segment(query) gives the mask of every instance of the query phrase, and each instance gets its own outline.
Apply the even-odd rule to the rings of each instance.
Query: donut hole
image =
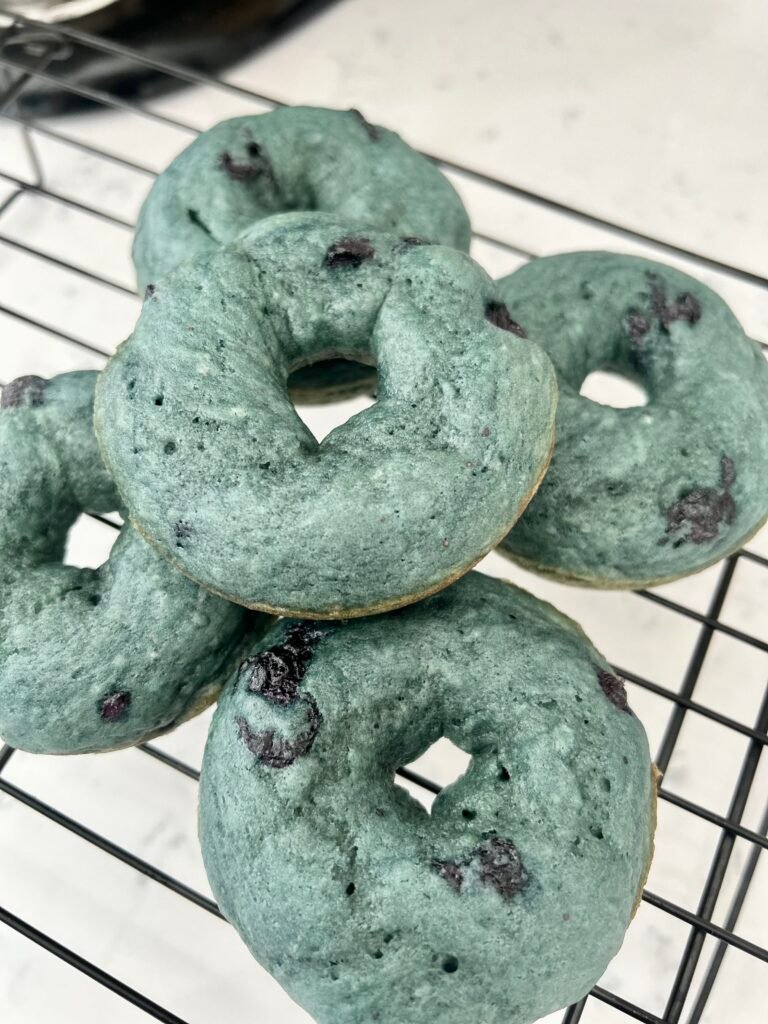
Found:
[[[582,383],[580,390],[580,395],[598,404],[619,409],[641,407],[647,405],[649,396],[645,388],[637,379],[612,370],[598,369],[588,374]]]
[[[298,415],[319,443],[333,430],[354,416],[375,404],[375,386],[370,393],[361,394],[324,404],[311,404],[305,400],[300,391],[295,394],[295,408]],[[345,361],[334,361],[313,364],[312,368]],[[289,378],[289,387],[296,374]],[[362,364],[349,363],[358,367]]]
[[[346,390],[351,394],[364,391],[368,393],[376,390],[377,378],[375,367],[366,362],[340,356],[329,358],[323,358],[297,369],[290,373],[287,384],[289,391],[296,395],[298,402],[312,402],[311,394],[319,389]],[[320,395],[320,401],[324,400]]]
[[[471,756],[445,737],[441,737],[414,760],[400,768],[420,776],[443,788],[457,781],[466,773],[472,760]],[[395,784],[410,794],[430,813],[436,795],[415,782],[396,774],[394,778]],[[462,815],[465,819],[472,820],[475,816],[475,811],[471,808],[463,808]]]
[[[112,547],[119,534],[119,517],[111,515],[110,520],[114,522],[114,526],[86,514],[81,514],[69,530],[63,561],[65,565],[80,568],[97,568],[107,561]]]
[[[450,956],[445,957],[442,963],[442,968],[445,973],[455,973],[459,967],[459,959],[451,954]]]

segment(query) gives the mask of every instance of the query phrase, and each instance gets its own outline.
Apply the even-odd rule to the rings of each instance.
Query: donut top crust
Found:
[[[267,219],[209,258],[179,267],[148,299],[132,337],[120,347],[100,379],[96,405],[96,427],[106,459],[137,528],[186,573],[214,591],[253,608],[331,618],[370,613],[413,601],[455,579],[500,540],[530,498],[546,466],[552,442],[556,390],[549,360],[535,344],[492,321],[497,300],[491,280],[467,256],[453,249],[355,229],[320,214],[289,214]],[[289,371],[323,356],[342,355],[379,365],[378,403],[347,421],[318,443],[295,413],[284,385]]]
[[[205,132],[173,161],[153,186],[140,214],[134,245],[134,259],[142,291],[180,263],[230,241],[255,222],[276,213],[302,210],[327,212],[367,228],[422,238],[467,251],[470,238],[469,218],[457,193],[435,165],[412,149],[395,133],[367,122],[359,112],[309,107],[286,107],[268,113],[228,119]]]
[[[100,459],[92,427],[95,372],[78,372],[51,378],[23,377],[4,387],[0,401],[0,637],[0,736],[13,746],[39,753],[76,753],[125,747],[166,729],[209,704],[233,661],[249,620],[242,610],[210,595],[176,573],[128,526],[123,528],[106,563],[96,570],[62,564],[68,531],[82,511],[107,513],[123,506]]]
[[[201,781],[201,840],[208,876],[220,905],[258,959],[320,1024],[414,1024],[483,1022],[526,1024],[580,997],[593,985],[621,943],[651,851],[651,769],[645,732],[627,704],[623,685],[577,625],[530,595],[498,580],[472,573],[438,595],[390,615],[339,623],[284,621],[256,646],[223,692],[207,743]],[[467,773],[437,796],[430,815],[394,782],[394,771],[419,756],[442,735],[473,756]]]
[[[572,582],[611,587],[639,587],[669,580],[701,569],[741,546],[768,516],[768,366],[758,346],[747,337],[727,305],[711,289],[675,269],[639,257],[587,251],[536,259],[497,283],[509,311],[548,352],[556,368],[560,392],[556,449],[545,481],[526,512],[501,547],[528,567]],[[649,398],[646,406],[621,409],[600,405],[578,394],[585,377],[595,369],[613,370],[641,383]]]

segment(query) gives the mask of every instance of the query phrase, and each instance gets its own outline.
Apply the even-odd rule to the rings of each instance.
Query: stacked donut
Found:
[[[200,137],[159,177],[142,210],[133,252],[145,301],[136,328],[102,373],[20,378],[3,388],[0,418],[0,733],[8,743],[36,752],[77,753],[131,745],[179,724],[219,696],[201,774],[200,833],[212,891],[256,957],[321,1024],[528,1023],[584,995],[618,949],[640,895],[652,854],[655,792],[646,737],[615,674],[576,624],[512,585],[468,570],[492,548],[557,579],[596,586],[637,587],[695,572],[737,548],[768,516],[768,366],[715,293],[673,269],[628,256],[589,252],[539,259],[496,284],[467,256],[469,223],[460,199],[440,172],[395,135],[352,112],[297,108],[224,122]],[[473,757],[467,773],[439,794],[430,814],[393,783],[393,774],[445,735]],[[126,523],[106,564],[96,571],[62,565],[66,534],[80,512],[121,512]],[[375,387],[378,401],[318,442],[296,414],[291,397],[321,402]],[[587,374],[608,367],[640,380],[650,397],[646,407],[620,410],[594,404],[578,393]]]

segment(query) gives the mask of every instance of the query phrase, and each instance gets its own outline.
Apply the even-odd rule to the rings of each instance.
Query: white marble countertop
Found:
[[[763,198],[768,141],[765,125],[768,72],[764,51],[768,12],[752,0],[650,0],[642,6],[601,2],[460,0],[345,0],[230,74],[231,80],[280,100],[357,107],[432,153],[652,237],[762,275],[768,275],[768,206]],[[253,961],[229,926],[16,801],[0,793],[0,904],[192,1024],[299,1024],[310,1020]],[[0,216],[0,305],[109,353],[130,329],[138,299],[20,250],[16,242],[130,287],[130,231],[39,195],[26,194]],[[196,841],[196,783],[134,750],[80,759],[13,756],[2,777],[207,895],[208,890]],[[533,254],[599,246],[652,254],[693,272],[721,291],[756,338],[768,339],[768,292],[753,283],[465,176],[455,176],[478,230]],[[516,580],[577,618],[610,660],[666,688],[678,690],[700,630],[698,621],[631,594],[592,593],[544,582],[491,555],[481,569]],[[139,1022],[150,1018],[0,924],[0,1020],[5,1024]],[[601,985],[661,1017],[689,929],[684,923],[644,903]],[[667,790],[724,816],[749,740],[700,714],[688,713],[664,783]],[[663,801],[650,890],[694,912],[720,833],[715,825]],[[36,135],[47,187],[123,219],[134,217],[150,178]],[[725,633],[715,633],[694,696],[703,705],[750,727],[765,690],[768,653]],[[190,136],[114,111],[57,121],[54,129],[159,169]],[[0,310],[0,378],[101,366],[104,357]],[[702,1024],[754,1024],[765,1017],[768,965],[729,949]],[[742,559],[721,615],[723,623],[768,642],[768,571]],[[152,107],[202,128],[224,116],[261,108],[235,96],[203,87],[153,101]],[[767,947],[768,858],[763,854],[736,930],[743,937]],[[8,176],[30,180],[32,170],[16,127],[0,121],[0,204],[14,192]],[[630,698],[656,750],[674,704],[664,697],[630,684]],[[114,537],[109,528],[83,520],[71,540],[70,561],[98,565]],[[719,577],[715,568],[659,592],[703,614]],[[156,745],[198,766],[208,718],[204,715]],[[768,796],[768,758],[762,757],[742,823],[757,830]],[[512,270],[524,256],[480,240],[473,254],[494,275]],[[714,918],[720,924],[751,847],[738,840]],[[428,754],[425,771],[442,782],[454,777],[463,760],[444,745]],[[318,436],[359,408],[360,402],[305,414]],[[630,1018],[591,998],[581,1020],[587,1024],[620,1024]],[[707,938],[692,997],[714,948]],[[765,531],[749,547],[768,555]],[[601,380],[594,397],[608,398],[612,384]]]

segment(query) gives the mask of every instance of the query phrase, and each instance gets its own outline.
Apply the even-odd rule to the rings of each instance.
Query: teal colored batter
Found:
[[[223,678],[233,667],[249,621],[243,609],[218,599],[192,584],[163,561],[130,526],[123,527],[107,562],[95,571],[61,564],[68,530],[82,511],[102,513],[119,509],[122,504],[101,462],[91,426],[95,372],[63,374],[47,381],[35,376],[20,378],[3,388],[0,415],[0,657],[0,735],[9,745],[37,753],[81,753],[129,746],[168,729],[201,710],[214,699]]]
[[[317,618],[350,617],[403,605],[443,587],[463,573],[504,536],[536,488],[550,455],[556,398],[554,374],[546,356],[505,313],[486,274],[465,255],[452,248],[403,241],[397,236],[372,232],[361,235],[325,214],[288,214],[263,220],[236,242],[199,261],[186,263],[162,282],[145,305],[133,335],[109,362],[97,388],[96,427],[104,455],[137,528],[185,573],[213,591],[247,606]],[[379,365],[378,401],[317,442],[296,414],[285,385],[289,372],[321,356],[349,356]]]
[[[344,623],[281,621],[260,641],[224,690],[208,738],[200,784],[200,834],[208,877],[220,907],[260,962],[320,1024],[527,1024],[578,999],[595,983],[621,944],[651,857],[655,799],[646,734],[627,704],[623,685],[577,625],[531,595],[500,581],[472,572],[440,594],[396,613]],[[430,814],[393,782],[396,769],[409,763],[443,735],[473,757],[467,772],[437,797]]]
[[[542,344],[555,365],[560,390],[556,448],[547,476],[526,512],[499,549],[527,567],[565,581],[600,587],[641,588],[696,572],[741,547],[768,517],[768,366],[757,344],[748,339],[727,305],[708,287],[674,269],[637,257],[589,251],[537,259],[497,283],[500,295],[531,337]],[[579,395],[579,388],[589,372],[610,369],[642,383],[648,395],[647,406],[623,409],[609,408]]]
[[[276,213],[301,210],[328,212],[347,222],[358,222],[361,228],[417,237],[467,250],[471,236],[467,214],[455,190],[432,162],[414,151],[395,133],[366,121],[359,112],[309,107],[287,107],[265,114],[240,117],[222,122],[201,135],[173,161],[153,186],[139,217],[134,246],[134,260],[141,290],[151,287],[182,261],[213,251],[258,221]],[[322,400],[373,388],[376,374],[368,367],[323,364],[298,370],[290,384],[297,401]]]

